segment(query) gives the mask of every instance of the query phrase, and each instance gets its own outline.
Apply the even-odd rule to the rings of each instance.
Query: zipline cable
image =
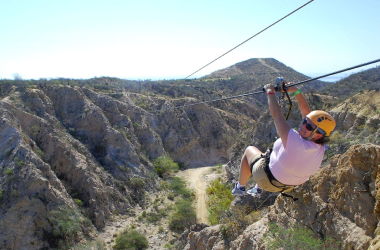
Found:
[[[286,86],[288,87],[295,86],[301,84],[309,82],[326,77],[340,73],[350,70],[358,68],[369,65],[375,63],[380,62],[380,58],[372,61],[354,66],[344,69],[327,74],[313,78],[295,83],[293,83]],[[254,92],[233,96],[222,98],[206,101],[189,104],[171,108],[165,109],[160,111],[173,110],[188,107],[203,104],[205,104],[218,101],[227,100],[258,94],[264,93],[266,91],[264,90]]]
[[[232,51],[245,43],[258,35],[268,29],[281,21],[299,10],[304,7],[310,3],[314,1],[315,0],[312,0],[293,11],[277,21],[273,23],[264,29],[254,35],[241,43],[223,54],[209,63],[204,66],[188,76],[184,78],[184,80],[188,79],[191,76],[195,74],[206,67],[214,62]]]
[[[294,86],[308,82],[315,80],[316,80],[333,75],[344,72],[350,70],[358,68],[369,65],[375,63],[380,62],[380,59],[378,59],[365,63],[361,64],[351,67],[344,69],[331,73],[327,74],[317,77],[307,80],[291,84],[287,85],[288,87],[293,86]]]

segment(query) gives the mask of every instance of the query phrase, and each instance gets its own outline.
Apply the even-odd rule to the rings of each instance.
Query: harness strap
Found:
[[[284,91],[287,97],[289,103],[288,112],[286,118],[286,120],[288,120],[291,110],[291,109],[293,105],[291,100],[287,91],[287,88],[285,88],[285,91]]]
[[[266,162],[264,169],[267,176],[271,184],[276,187],[279,188],[283,189],[286,185],[283,184],[276,179],[273,175],[269,168],[269,166],[270,156],[273,150],[272,148],[269,148],[264,155],[263,153],[262,155],[263,159],[264,157]],[[272,182],[275,181],[280,185],[278,185]]]
[[[287,89],[286,83],[282,77],[279,78],[278,79],[277,77],[276,82],[279,86],[279,82],[278,84],[277,81],[280,81],[281,83],[281,89],[283,96],[282,94],[282,98],[283,100],[286,94],[287,99],[289,103],[288,111],[286,116],[286,120],[288,120],[291,110],[291,109],[293,106],[293,104],[289,96]],[[279,101],[280,103],[280,98]]]
[[[269,168],[270,155],[274,149],[270,148],[265,152],[267,153],[263,154],[262,153],[262,158],[265,158],[266,162],[265,167],[264,169],[269,180],[272,185],[280,189],[282,189],[280,192],[283,196],[292,198],[294,202],[298,200],[298,198],[295,198],[291,195],[285,194],[284,191],[289,188],[293,186],[294,185],[286,185],[278,181],[273,175]],[[277,182],[280,185],[276,185],[273,181]]]

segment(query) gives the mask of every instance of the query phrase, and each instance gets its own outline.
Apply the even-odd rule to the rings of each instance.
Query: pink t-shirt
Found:
[[[298,132],[292,129],[291,128],[288,134],[286,149],[283,146],[281,138],[275,141],[272,153],[270,159],[269,167],[274,177],[283,184],[290,185],[298,185],[307,181],[311,175],[315,173],[319,168],[321,164],[325,150],[324,145],[317,144],[311,141],[306,140],[301,137]]]

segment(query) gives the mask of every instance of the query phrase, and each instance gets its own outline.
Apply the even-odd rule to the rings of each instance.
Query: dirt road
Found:
[[[197,223],[208,223],[208,219],[207,200],[207,196],[206,191],[207,187],[211,181],[221,176],[221,174],[214,171],[215,166],[207,166],[209,167],[204,167],[188,169],[180,172],[178,176],[183,178],[188,184],[191,189],[194,189],[196,198],[196,203]]]
[[[137,206],[132,209],[135,211],[136,216],[131,216],[127,215],[123,216],[118,216],[114,221],[109,220],[103,232],[99,233],[99,240],[105,242],[106,242],[106,249],[111,250],[115,239],[115,235],[120,233],[128,226],[133,225],[137,226],[138,231],[142,232],[147,236],[150,246],[155,246],[148,249],[158,249],[156,250],[166,249],[163,245],[175,236],[171,234],[157,232],[159,225],[161,225],[166,228],[167,224],[166,223],[158,224],[146,224],[141,222],[137,217],[142,214],[143,209]],[[224,167],[209,166],[209,167],[193,168],[178,172],[177,176],[182,178],[187,182],[189,187],[195,191],[196,201],[197,222],[202,223],[208,223],[207,197],[206,190],[210,182],[218,178],[223,178],[225,175]],[[144,228],[143,230],[140,226]]]

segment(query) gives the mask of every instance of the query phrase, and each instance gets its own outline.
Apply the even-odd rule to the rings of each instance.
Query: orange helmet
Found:
[[[308,117],[318,128],[318,130],[323,130],[323,132],[321,131],[323,135],[329,137],[335,128],[336,124],[336,123],[333,117],[325,111],[316,110],[311,112],[305,117]]]

